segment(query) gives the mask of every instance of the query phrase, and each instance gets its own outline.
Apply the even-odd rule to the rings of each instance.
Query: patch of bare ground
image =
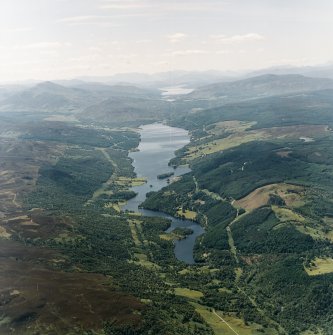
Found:
[[[293,152],[290,150],[279,150],[281,151],[277,151],[276,153],[279,157],[284,158],[290,157],[288,156]]]
[[[64,272],[52,269],[46,262],[63,261],[62,256],[51,250],[27,247],[17,242],[1,240],[0,257],[0,307],[2,319],[0,323],[0,334],[7,334],[11,333],[20,334],[67,334],[74,329],[78,330],[77,334],[82,334],[83,329],[101,329],[104,322],[108,320],[118,323],[130,323],[135,325],[140,323],[140,312],[143,308],[143,304],[133,297],[117,290],[112,284],[111,278],[102,275],[77,272]]]

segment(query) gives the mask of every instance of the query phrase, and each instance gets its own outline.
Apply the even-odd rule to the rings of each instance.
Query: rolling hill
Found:
[[[21,112],[29,112],[68,113],[82,111],[88,107],[102,102],[111,98],[125,99],[151,97],[159,97],[160,93],[158,90],[147,89],[143,89],[132,86],[116,85],[112,86],[99,83],[92,83],[75,81],[72,86],[65,86],[50,82],[42,82],[30,88],[19,91],[4,99],[0,105],[0,111]]]

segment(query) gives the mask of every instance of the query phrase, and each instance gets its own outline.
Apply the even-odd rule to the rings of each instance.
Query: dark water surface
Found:
[[[141,186],[136,186],[131,189],[138,195],[129,201],[122,209],[141,213],[145,216],[166,218],[172,221],[171,225],[167,232],[171,232],[178,227],[191,229],[194,233],[179,241],[175,241],[175,255],[177,259],[188,264],[194,264],[193,254],[193,250],[196,238],[204,233],[204,229],[197,223],[187,220],[182,220],[161,212],[140,209],[139,206],[146,198],[146,193],[159,190],[167,185],[167,180],[161,180],[157,178],[158,175],[169,172],[174,172],[174,176],[179,176],[190,171],[189,167],[179,167],[175,169],[168,166],[169,161],[175,156],[174,152],[189,143],[190,139],[187,131],[183,129],[172,127],[163,124],[156,123],[148,125],[142,126],[140,131],[141,141],[137,152],[130,153],[137,176],[147,178],[147,183]]]

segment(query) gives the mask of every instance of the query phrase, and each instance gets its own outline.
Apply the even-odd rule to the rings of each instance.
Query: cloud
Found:
[[[169,42],[173,43],[177,43],[183,41],[187,36],[187,34],[183,33],[178,33],[180,32],[172,34],[167,35],[167,37],[169,41]]]
[[[104,9],[108,9],[113,10],[111,9],[118,10],[126,10],[139,9],[148,7],[147,5],[141,4],[136,4],[132,3],[134,4],[111,4],[103,5],[99,8]]]
[[[122,10],[150,9],[157,10],[161,14],[165,14],[165,12],[201,12],[203,11],[208,12],[212,10],[217,11],[221,10],[225,3],[220,0],[212,0],[208,3],[201,0],[191,0],[191,3],[189,4],[188,0],[170,0],[163,2],[164,1],[150,0],[101,0],[102,2],[101,9]]]
[[[21,48],[28,49],[55,49],[60,48],[66,46],[70,46],[70,44],[69,43],[53,42],[40,42],[38,43],[33,43],[21,46],[23,47]]]
[[[33,30],[32,28],[28,27],[19,27],[15,28],[10,28],[1,30],[2,32],[7,33],[14,33],[29,32]]]
[[[219,55],[223,55],[230,54],[230,50],[219,50],[215,52],[217,53],[215,54]]]
[[[134,43],[139,44],[149,44],[153,42],[151,39],[140,39],[142,40],[138,40]]]
[[[230,36],[224,35],[212,35],[211,38],[212,38],[218,42],[226,44],[232,44],[246,42],[257,41],[261,41],[265,39],[266,38],[262,35],[255,33],[247,33],[249,34],[235,35]]]
[[[196,55],[203,55],[209,53],[205,50],[193,49],[188,49],[186,50],[178,50],[171,52],[171,55],[175,56],[179,56]]]
[[[102,16],[93,15],[89,15],[91,16],[76,16],[63,18],[58,20],[58,22],[69,23],[78,23],[90,21],[96,20],[100,18],[106,18]]]
[[[121,24],[117,23],[112,22],[117,19],[121,19],[134,17],[138,17],[145,16],[144,12],[143,14],[139,13],[137,14],[126,14],[104,15],[97,15],[79,16],[75,16],[62,18],[57,21],[57,22],[70,24],[71,25],[95,25],[106,26],[119,27],[120,25]]]
[[[102,4],[99,9],[121,10],[128,10],[145,8],[150,7],[149,5],[149,1],[125,0],[102,0]]]
[[[189,4],[188,2],[182,1],[183,2],[173,3],[168,3],[160,5],[160,7],[162,11],[178,12],[187,12],[185,13],[194,12],[202,12],[219,11],[223,10],[223,6],[221,6],[221,4],[217,2],[205,3],[193,3]]]
[[[34,43],[22,45],[17,46],[17,49],[57,49],[68,46],[72,46],[71,45],[70,43],[54,42],[37,42],[39,43]]]
[[[59,49],[65,47],[70,47],[72,43],[52,42],[39,42],[37,43],[23,44],[7,46],[2,46],[1,45],[0,50],[5,51],[30,50],[52,50]]]

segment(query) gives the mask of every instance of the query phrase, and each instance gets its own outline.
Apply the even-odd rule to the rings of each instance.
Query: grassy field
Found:
[[[106,190],[104,186],[94,192],[92,199],[93,200],[94,200],[103,195],[107,195],[109,196],[113,195],[114,192],[111,190]],[[88,202],[91,203],[91,202],[92,201]]]
[[[136,246],[141,246],[141,243],[138,237],[136,226],[141,224],[142,222],[138,220],[133,219],[129,219],[128,222],[130,227],[133,240]]]
[[[256,122],[251,122],[232,120],[234,121],[226,121],[218,122],[216,123],[211,125],[209,130],[207,130],[208,133],[212,135],[223,135],[227,133],[232,133],[241,132],[246,130],[250,128],[256,124]]]
[[[235,201],[234,205],[243,208],[247,210],[252,210],[258,208],[267,204],[269,200],[271,194],[275,194],[282,198],[285,202],[287,206],[292,207],[298,207],[305,203],[302,200],[302,196],[304,192],[304,188],[300,186],[290,184],[282,183],[272,184],[261,187],[255,190],[242,199]]]
[[[137,260],[133,261],[130,262],[134,262],[132,263],[137,264],[145,267],[149,269],[158,270],[160,269],[160,266],[148,260],[148,256],[142,253],[135,253],[134,256]]]
[[[331,258],[316,258],[311,262],[311,266],[309,267],[305,267],[306,272],[311,276],[315,276],[324,274],[331,273],[333,272],[333,259]]]
[[[179,236],[175,234],[172,232],[170,233],[160,234],[159,237],[163,240],[168,241],[172,241],[180,238],[179,237]]]
[[[202,296],[203,298],[203,293],[199,291],[189,289],[185,288],[183,288],[177,287],[179,288],[175,288],[175,294],[186,298],[194,300],[199,300]]]
[[[328,240],[333,241],[333,233],[332,231],[326,232],[324,232],[321,225],[311,226],[312,225],[307,225],[301,224],[303,225],[297,225],[295,226],[297,230],[304,234],[310,235],[313,239],[318,240],[325,240],[330,239]]]
[[[273,335],[278,334],[272,329],[265,329],[255,324],[245,325],[243,321],[236,317],[224,315],[219,312],[214,313],[214,311],[208,308],[197,303],[192,303],[196,310],[212,328],[215,334],[216,335],[257,335],[262,334]],[[224,321],[222,321],[219,317],[220,316]]]
[[[217,290],[220,292],[224,292],[229,294],[233,292],[232,291],[226,288],[222,287]]]
[[[304,217],[290,209],[276,206],[272,206],[273,211],[281,222],[297,222],[302,223],[306,221],[306,220]]]
[[[267,137],[265,131],[254,131],[246,133],[233,134],[225,138],[221,139],[214,140],[205,144],[197,145],[190,147],[187,152],[186,157],[187,160],[191,160],[211,154],[232,148],[240,145],[246,143],[257,140],[263,140]]]
[[[191,233],[191,230],[184,229],[180,228],[176,228],[176,229],[169,233],[164,233],[159,235],[160,239],[167,241],[172,241],[184,239],[187,235]]]
[[[115,184],[119,185],[120,186],[129,187],[140,186],[146,183],[147,182],[146,178],[133,178],[123,177],[119,177],[115,180]]]
[[[219,194],[212,192],[208,191],[210,190],[204,189],[201,191],[203,192],[213,199],[219,201],[223,201],[226,200],[222,198]]]
[[[195,220],[197,217],[197,213],[193,211],[189,210],[186,209],[184,212],[182,208],[179,208],[177,212],[177,216],[184,217],[186,219],[191,220]]]
[[[105,208],[112,208],[119,213],[121,212],[121,206],[125,205],[127,203],[125,202],[110,202],[106,204],[105,203]]]
[[[191,146],[188,149],[185,158],[190,161],[194,159],[229,149],[239,146],[239,145],[254,141],[288,139],[314,138],[324,136],[328,131],[326,126],[318,125],[320,126],[298,126],[276,127],[264,129],[252,130],[245,130],[248,128],[241,123],[239,125],[240,127],[237,132],[237,122],[232,129],[232,134],[221,139],[216,139],[207,143]]]

